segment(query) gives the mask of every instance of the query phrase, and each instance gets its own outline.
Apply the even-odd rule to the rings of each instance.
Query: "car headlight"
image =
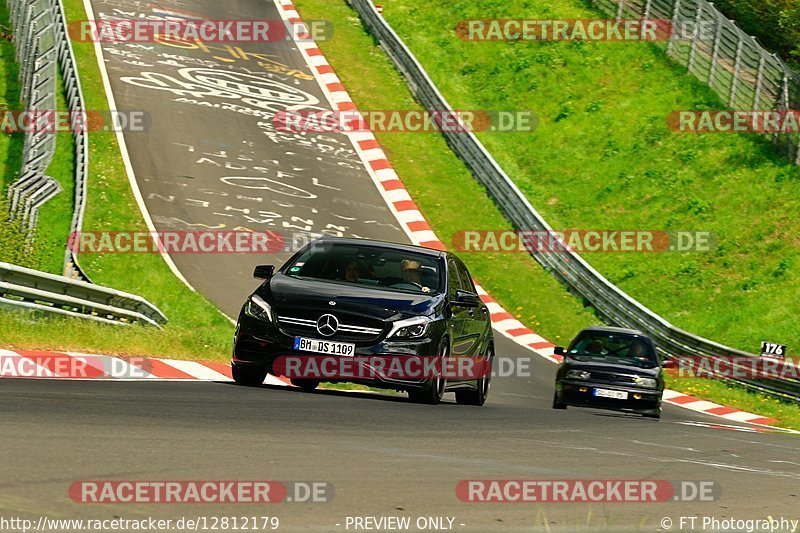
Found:
[[[645,388],[657,388],[657,380],[652,378],[646,378],[638,377],[635,381],[638,386]]]
[[[591,373],[586,371],[580,370],[569,370],[566,375],[566,378],[569,378],[583,380],[587,380],[591,378]]]
[[[387,338],[402,339],[419,338],[424,336],[428,332],[429,326],[433,321],[433,320],[427,317],[413,317],[413,318],[401,320],[394,322]]]
[[[270,322],[274,321],[271,307],[264,299],[257,295],[252,295],[246,303],[244,311],[246,315],[261,321]]]

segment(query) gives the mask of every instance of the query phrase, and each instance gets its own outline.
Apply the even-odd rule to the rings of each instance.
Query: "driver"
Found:
[[[422,276],[421,265],[418,261],[412,260],[403,260],[401,263],[401,270],[404,281],[414,283],[418,285],[422,285]]]
[[[603,343],[599,340],[595,339],[587,345],[586,350],[589,354],[600,355],[603,353],[604,349]]]

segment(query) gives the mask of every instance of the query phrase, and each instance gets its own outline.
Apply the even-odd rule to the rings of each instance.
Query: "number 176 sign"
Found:
[[[761,346],[761,356],[766,356],[780,358],[785,358],[786,354],[787,346],[779,344],[762,341]]]

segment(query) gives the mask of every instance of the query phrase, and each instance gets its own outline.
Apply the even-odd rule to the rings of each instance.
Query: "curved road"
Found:
[[[7,452],[0,476],[0,516],[81,518],[277,515],[285,531],[344,531],[347,516],[451,516],[456,531],[656,530],[662,518],[688,515],[745,518],[800,517],[800,442],[796,436],[731,426],[717,418],[667,406],[661,422],[610,412],[574,409],[554,411],[550,407],[555,366],[496,334],[498,356],[530,360],[535,378],[495,378],[489,403],[483,408],[461,407],[450,401],[437,407],[411,404],[399,396],[324,391],[310,394],[286,388],[244,388],[218,383],[166,383],[3,381],[0,385],[0,446]],[[275,133],[269,115],[291,104],[312,105],[325,99],[298,51],[288,43],[251,43],[233,51],[222,45],[188,48],[173,45],[102,45],[118,109],[148,111],[153,119],[149,133],[126,133],[126,141],[147,208],[159,229],[234,228],[324,231],[398,241],[407,240],[345,137],[299,136]],[[73,481],[98,479],[179,480],[223,479],[318,480],[332,483],[336,495],[329,503],[282,503],[271,506],[78,505],[69,500],[66,490]],[[463,479],[631,479],[714,480],[723,488],[716,502],[639,504],[472,504],[459,502],[454,487]],[[185,278],[231,316],[256,283],[250,278],[256,255],[173,256]],[[266,0],[165,1],[158,5],[208,18],[279,18],[274,5]],[[149,1],[93,0],[95,16],[157,16]]]

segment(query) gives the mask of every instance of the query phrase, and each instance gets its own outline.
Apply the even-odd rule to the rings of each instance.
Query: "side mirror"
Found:
[[[452,302],[452,305],[472,308],[480,306],[481,301],[477,294],[467,291],[461,290],[457,290],[455,298]]]
[[[566,351],[564,347],[562,346],[556,346],[554,349],[554,354],[564,356],[566,353]]]
[[[272,265],[259,265],[255,267],[253,275],[256,279],[268,280],[273,276],[275,267]]]
[[[678,367],[677,362],[673,359],[666,359],[662,364],[662,368],[665,369],[674,369]]]

